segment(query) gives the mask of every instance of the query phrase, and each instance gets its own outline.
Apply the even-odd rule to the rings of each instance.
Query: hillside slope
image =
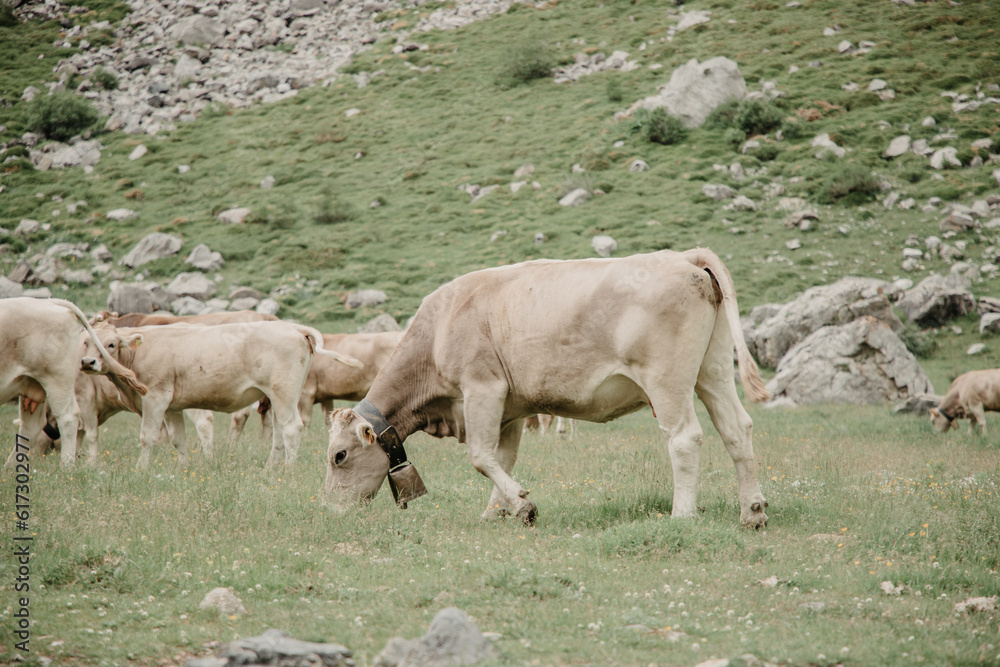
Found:
[[[675,9],[655,2],[561,1],[537,6],[515,4],[505,13],[452,30],[419,33],[406,51],[386,36],[356,56],[328,86],[307,88],[286,100],[239,111],[216,105],[171,132],[151,136],[109,132],[96,136],[105,150],[90,174],[79,168],[36,172],[14,157],[3,165],[0,224],[10,232],[26,217],[51,226],[26,238],[5,236],[0,271],[5,274],[59,242],[104,243],[118,260],[147,233],[164,230],[185,240],[179,255],[140,267],[141,275],[165,283],[185,269],[182,256],[202,242],[227,260],[217,277],[219,296],[243,284],[275,295],[285,316],[347,331],[382,309],[402,321],[439,284],[469,270],[540,257],[592,257],[591,237],[607,233],[618,241],[618,254],[707,245],[726,260],[735,278],[743,312],[764,301],[785,301],[805,288],[852,274],[918,280],[962,258],[986,267],[976,294],[996,294],[997,231],[988,223],[996,207],[970,231],[941,233],[948,201],[970,205],[1000,192],[990,155],[1000,151],[1000,58],[995,47],[1000,14],[996,2],[801,2],[698,0]],[[744,142],[720,125],[691,131],[678,145],[649,143],[632,119],[613,116],[656,91],[680,64],[724,55],[737,63],[750,90],[772,100],[784,120],[780,137],[772,128],[743,154]],[[548,77],[521,82],[509,72],[535,52],[555,66],[623,50],[637,66],[630,71],[607,70],[561,84]],[[135,280],[137,272],[116,264],[88,287],[55,283],[49,288],[91,309],[103,308],[110,280]],[[961,165],[935,169],[926,155],[882,156],[893,138],[925,139],[930,150],[950,146]],[[384,12],[378,20],[403,29],[454,3],[424,3]],[[923,247],[928,236],[939,236],[960,252],[946,259],[930,253],[903,269],[903,244]],[[347,310],[341,302],[348,292],[365,287],[384,290],[390,298],[380,309]],[[705,184],[724,184],[753,201],[757,210],[739,210],[703,194]],[[787,206],[817,211],[809,230],[786,226]],[[252,211],[242,225],[222,224],[215,215],[236,205]],[[561,206],[558,198],[579,186],[596,194],[581,206]],[[709,21],[678,32],[680,12],[708,12]],[[813,143],[823,133],[845,151],[843,158]],[[118,223],[103,215],[124,206],[138,215]],[[10,156],[23,153],[9,132],[0,135]],[[499,186],[476,200],[468,186]],[[4,113],[14,120],[28,106],[20,101]],[[89,259],[63,262],[70,268],[90,268]],[[629,171],[635,158],[649,163],[647,171]],[[532,164],[530,178],[514,178],[515,170]],[[140,143],[149,150],[142,158],[128,160]],[[523,180],[529,183],[514,193],[508,184]],[[25,27],[0,27],[4,37]],[[274,188],[259,187],[264,178],[273,176]],[[86,201],[71,214],[65,203]]]

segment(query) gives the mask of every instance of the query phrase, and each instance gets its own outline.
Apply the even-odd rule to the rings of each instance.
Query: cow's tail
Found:
[[[770,393],[766,388],[760,374],[759,369],[747,345],[743,334],[733,280],[726,266],[716,254],[707,248],[697,248],[682,253],[685,259],[696,266],[710,272],[718,286],[722,296],[722,303],[730,328],[731,336],[734,341],[740,378],[750,400],[754,402],[762,402],[771,399]]]
[[[52,299],[52,301],[70,310],[78,319],[91,337],[103,361],[110,373],[115,375],[130,389],[135,391],[144,396],[149,389],[140,381],[132,370],[124,366],[110,355],[100,341],[97,334],[84,314],[76,305],[69,301],[60,299]]]
[[[323,334],[314,328],[299,324],[290,323],[307,339],[310,347],[310,352],[331,357],[348,366],[359,369],[363,369],[364,365],[361,361],[353,357],[338,352],[334,350],[328,350],[324,348]]]

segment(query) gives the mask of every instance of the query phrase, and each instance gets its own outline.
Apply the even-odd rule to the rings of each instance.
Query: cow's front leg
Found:
[[[510,473],[517,459],[520,439],[523,432],[524,419],[520,419],[507,425],[501,432],[496,452],[498,461],[505,472]],[[485,519],[492,519],[505,517],[508,513],[509,507],[498,487],[494,486],[491,496],[486,509],[481,516]]]
[[[970,405],[967,411],[970,417],[970,434],[974,429],[975,424],[979,426],[980,435],[985,436],[987,432],[986,424],[985,411],[983,403],[975,403]]]
[[[508,388],[504,384],[491,393],[488,388],[481,389],[476,393],[465,395],[464,412],[466,424],[467,441],[471,463],[477,470],[493,482],[495,487],[490,503],[503,501],[517,517],[527,524],[532,524],[536,518],[537,509],[533,502],[527,499],[528,492],[512,478],[502,464],[499,455],[501,422],[504,403]]]

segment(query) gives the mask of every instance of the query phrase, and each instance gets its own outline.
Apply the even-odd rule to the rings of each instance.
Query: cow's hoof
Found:
[[[526,525],[532,526],[535,521],[537,513],[537,509],[533,502],[527,500],[521,507],[516,516]]]

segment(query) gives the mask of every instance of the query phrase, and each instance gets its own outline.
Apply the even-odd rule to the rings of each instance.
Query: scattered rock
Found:
[[[736,195],[735,191],[730,187],[726,185],[716,184],[706,184],[702,186],[702,193],[706,196],[716,201],[721,201],[734,198]]]
[[[159,232],[155,232],[145,237],[123,257],[119,264],[132,268],[136,268],[150,262],[176,254],[183,244],[182,240],[175,236]]]
[[[277,315],[280,309],[280,305],[274,300],[270,298],[266,298],[261,300],[255,309],[256,312],[269,315]]]
[[[498,659],[501,655],[466,613],[454,607],[449,607],[437,612],[425,637],[413,640],[407,640],[397,637],[390,639],[384,650],[373,659],[373,667],[451,667],[475,664],[485,660]]]
[[[338,644],[309,642],[292,638],[285,632],[270,628],[260,636],[236,640],[224,646],[219,652],[217,658],[205,658],[189,660],[185,667],[235,667],[239,665],[260,665],[288,667],[353,667],[355,663],[350,650]],[[219,588],[212,592],[229,591],[223,588]]]
[[[986,350],[986,345],[982,343],[975,343],[969,347],[966,351],[966,356],[973,356],[981,353]]]
[[[368,289],[361,290],[348,294],[343,303],[347,309],[354,309],[366,306],[376,306],[384,303],[387,299],[386,293],[380,290]]]
[[[664,108],[670,113],[682,119],[689,129],[700,127],[714,109],[732,100],[742,100],[747,92],[746,83],[736,62],[724,57],[717,57],[699,64],[695,58],[674,70],[668,83],[660,87],[657,94],[634,103],[629,110],[629,114],[640,108],[650,109]]]
[[[211,251],[207,245],[203,244],[198,244],[191,252],[185,260],[185,262],[199,269],[206,271],[217,271],[226,263],[218,251]]]
[[[107,306],[107,310],[121,314],[132,313],[151,313],[157,310],[168,310],[171,297],[157,284],[152,282],[140,283],[126,283],[115,281],[111,283]]]
[[[138,218],[138,213],[132,210],[125,208],[118,208],[107,212],[104,217],[108,219],[119,222]]]
[[[247,613],[240,599],[228,588],[218,587],[208,593],[199,605],[199,609],[217,609],[220,613],[228,615],[241,614]]]
[[[400,326],[393,316],[387,313],[381,313],[358,328],[358,333],[376,333],[402,330]]]
[[[590,192],[583,188],[577,188],[568,193],[559,200],[559,204],[563,206],[577,206],[589,200],[591,196]]]
[[[631,172],[637,172],[648,171],[650,167],[648,163],[641,159],[637,158],[629,164],[628,169]]]
[[[910,151],[912,144],[911,136],[904,135],[895,138],[890,143],[889,147],[884,151],[883,155],[884,157],[893,158],[898,157]]]
[[[900,291],[891,284],[877,279],[848,276],[832,284],[807,289],[799,297],[783,305],[766,304],[753,308],[748,317],[741,321],[748,346],[759,362],[768,367],[775,367],[790,348],[821,327],[836,324],[844,324],[864,316],[871,316],[884,322],[894,331],[902,331],[903,325],[893,311],[889,296],[899,296]]]
[[[903,591],[904,586],[901,584],[895,587],[892,581],[884,581],[880,583],[880,588],[883,593],[887,595],[895,596],[899,596]]]
[[[791,348],[782,358],[774,378],[766,385],[775,398],[785,397],[799,404],[829,403],[874,404],[900,400],[916,394],[933,392],[929,379],[914,357],[891,329],[875,318],[865,316],[843,325],[822,327]]]
[[[0,299],[16,297],[22,296],[24,289],[22,285],[18,282],[13,281],[4,276],[0,276]]]
[[[145,145],[141,144],[136,146],[129,155],[128,158],[131,161],[137,160],[144,156],[148,151]]]
[[[591,245],[595,252],[601,257],[610,257],[613,252],[618,249],[618,244],[615,239],[607,235],[597,235],[592,238]]]
[[[998,603],[1000,603],[1000,596],[995,595],[990,597],[976,597],[968,598],[954,605],[954,611],[958,614],[980,612],[993,612],[998,610]]]
[[[235,207],[223,211],[217,214],[216,218],[221,222],[229,224],[242,224],[251,212],[251,208],[241,207]]]
[[[216,284],[199,272],[179,273],[165,289],[167,293],[178,297],[187,296],[192,297],[200,301],[204,301],[210,298],[214,295],[216,288]]]
[[[962,276],[950,273],[948,276],[932,275],[923,280],[915,287],[907,291],[897,305],[911,321],[922,327],[939,326],[954,318],[976,311],[976,301],[968,287],[968,280]]]

